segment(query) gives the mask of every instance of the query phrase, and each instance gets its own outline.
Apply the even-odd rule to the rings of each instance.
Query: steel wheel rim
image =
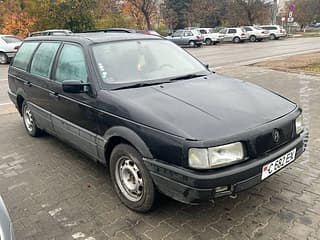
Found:
[[[188,44],[192,47],[196,46],[194,45],[196,44],[192,41]]]
[[[6,58],[4,54],[5,53],[0,53],[0,63],[3,64],[6,62]]]
[[[115,175],[116,183],[118,186],[122,194],[129,200],[133,202],[137,202],[142,199],[144,188],[144,183],[141,174],[140,170],[133,160],[126,156],[120,158],[117,162],[115,172],[116,170]]]
[[[32,132],[34,127],[34,122],[33,117],[31,111],[28,107],[27,105],[24,109],[24,120],[26,127],[29,132]]]

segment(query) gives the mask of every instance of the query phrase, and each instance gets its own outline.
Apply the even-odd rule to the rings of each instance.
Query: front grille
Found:
[[[252,145],[254,146],[254,151],[255,155],[259,156],[272,151],[293,140],[294,136],[294,126],[293,122],[289,121],[291,122],[282,125],[275,128],[272,128],[266,131],[265,131],[260,135],[253,139]],[[280,134],[280,138],[278,142],[275,142],[273,135],[273,130],[278,130],[279,134]]]

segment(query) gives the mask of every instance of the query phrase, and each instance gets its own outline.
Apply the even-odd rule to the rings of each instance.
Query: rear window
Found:
[[[23,70],[27,70],[28,64],[33,54],[39,43],[37,42],[26,42],[22,44],[22,45],[19,49],[13,61],[12,67],[13,66]]]
[[[10,43],[20,43],[22,40],[17,37],[13,36],[4,36],[6,37],[2,37],[2,38],[5,42],[9,44]]]
[[[49,78],[50,74],[50,71],[57,51],[60,45],[60,43],[56,42],[53,42],[49,43],[42,43],[37,50],[33,58],[30,70],[31,73],[44,77]]]

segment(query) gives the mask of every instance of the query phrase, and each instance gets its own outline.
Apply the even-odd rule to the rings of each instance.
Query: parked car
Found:
[[[15,240],[15,237],[13,228],[12,223],[9,216],[8,212],[3,200],[0,195],[0,240]]]
[[[198,28],[195,30],[198,30],[202,35],[207,46],[208,45],[214,45],[223,41],[224,39],[224,35],[217,32],[212,28]]]
[[[71,35],[73,32],[71,30],[63,29],[53,29],[49,30],[41,31],[29,33],[28,37],[41,36],[51,36],[56,35],[54,36],[61,35]]]
[[[18,49],[22,42],[23,41],[19,38],[13,35],[0,35],[0,64],[5,64],[9,62],[15,55]]]
[[[244,26],[243,28],[245,29],[247,33],[247,37],[251,42],[262,41],[266,39],[269,39],[269,31],[261,28],[262,27],[254,26]]]
[[[221,30],[218,32],[224,36],[224,41],[227,42],[239,43],[248,40],[248,38],[246,32],[244,28],[225,28]]]
[[[261,28],[269,31],[270,40],[279,40],[277,39],[282,38],[286,37],[287,34],[285,29],[281,26],[277,25],[263,25],[259,27],[261,27]]]
[[[22,117],[27,133],[34,137],[38,136],[44,131],[56,136],[81,150],[93,159],[109,166],[110,175],[115,191],[122,202],[128,207],[136,211],[145,212],[151,209],[156,199],[158,191],[182,202],[196,204],[202,201],[234,194],[256,185],[297,159],[303,152],[307,131],[303,128],[301,110],[296,104],[272,92],[252,84],[211,72],[205,65],[175,44],[158,36],[130,33],[110,33],[106,34],[94,34],[29,38],[24,41],[8,70],[9,95]]]
[[[169,40],[177,44],[177,45],[195,47],[201,47],[202,44],[204,39],[203,38],[203,37],[199,31],[194,29],[189,29],[191,30],[176,30],[171,36],[165,37]]]

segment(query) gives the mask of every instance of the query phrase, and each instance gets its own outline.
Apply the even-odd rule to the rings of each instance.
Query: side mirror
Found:
[[[64,92],[71,93],[79,93],[88,92],[88,88],[90,85],[90,83],[83,83],[82,81],[78,80],[66,80],[62,82],[62,87]]]
[[[204,64],[204,65],[209,71],[209,64]]]

